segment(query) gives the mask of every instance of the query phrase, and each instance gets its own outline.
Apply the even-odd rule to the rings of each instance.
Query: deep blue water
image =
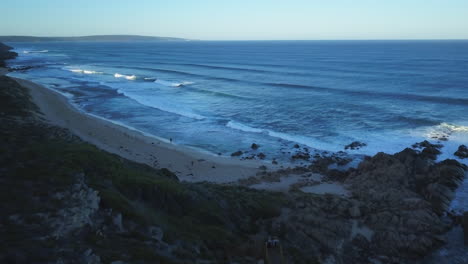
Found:
[[[176,143],[226,155],[240,149],[247,149],[254,141],[262,146],[259,151],[266,153],[268,158],[287,158],[286,154],[296,142],[314,150],[341,151],[345,145],[357,140],[365,142],[368,146],[350,153],[374,154],[379,151],[396,152],[418,141],[440,134],[449,135],[447,154],[457,145],[468,142],[468,41],[283,41],[265,42],[167,42],[145,43],[9,43],[21,54],[18,59],[10,62],[10,66],[37,65],[41,67],[13,75],[36,81],[65,94],[83,110],[164,138],[172,138]]]

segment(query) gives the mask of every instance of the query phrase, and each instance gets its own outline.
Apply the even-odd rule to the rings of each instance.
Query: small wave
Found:
[[[42,50],[34,51],[36,50],[33,50],[29,51],[23,51],[24,54],[35,53],[46,53],[49,51],[47,50]]]
[[[195,83],[193,82],[188,81],[180,82],[172,82],[164,80],[158,79],[157,78],[154,82],[165,86],[172,87],[180,87],[190,85]]]
[[[258,133],[262,133],[264,131],[261,129],[255,128],[245,125],[241,123],[238,123],[233,121],[229,121],[226,125],[228,127],[239,130],[246,132]]]
[[[194,84],[194,82],[190,82],[186,81],[188,82],[174,83],[173,82],[171,86],[176,87],[180,87],[188,85]]]
[[[230,128],[231,128],[245,132],[256,133],[262,133],[271,137],[273,137],[309,146],[309,147],[325,149],[336,149],[336,145],[330,145],[324,142],[320,142],[314,139],[309,137],[278,132],[267,129],[262,129],[256,128],[240,123],[234,121],[230,121],[225,125]]]
[[[102,74],[102,72],[100,72],[89,70],[83,70],[83,73],[86,74]]]
[[[90,74],[103,74],[103,72],[99,72],[91,70],[74,69],[73,69],[70,69],[70,71],[75,73]]]
[[[446,123],[445,122],[440,124],[440,127],[452,132],[455,132],[468,133],[468,126],[457,125]]]
[[[205,64],[185,63],[180,63],[179,65],[185,65],[189,66],[205,68],[214,69],[226,70],[235,71],[249,72],[268,73],[282,73],[278,71],[277,72],[264,70],[258,69],[247,68],[231,67],[227,66],[209,65]],[[174,63],[175,64],[177,65],[178,64]]]
[[[190,118],[198,120],[202,120],[206,118],[201,115],[195,113],[190,110],[176,104],[172,104],[163,98],[159,99],[155,97],[140,95],[131,92],[127,92],[123,89],[117,89],[117,93],[121,94],[138,102],[143,105],[145,105],[166,112],[171,113]]]
[[[428,133],[425,135],[429,138],[436,139],[447,139],[454,133],[468,133],[468,126],[464,126],[451,124],[447,123],[444,122],[430,129]]]
[[[136,78],[136,76],[134,75],[125,75],[117,73],[115,73],[114,76],[116,78],[124,78],[128,80],[135,80]]]

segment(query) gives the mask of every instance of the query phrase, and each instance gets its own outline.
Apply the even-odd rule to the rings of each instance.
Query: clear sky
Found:
[[[207,40],[263,40],[366,39],[468,39],[468,0],[227,0],[40,0],[0,0],[0,35],[71,36],[110,34],[131,34],[157,36],[178,37]]]

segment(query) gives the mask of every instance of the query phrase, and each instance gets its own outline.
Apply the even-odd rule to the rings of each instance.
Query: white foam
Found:
[[[159,79],[157,79],[153,82],[166,86],[171,87],[180,87],[190,85],[195,83],[193,82],[188,81],[180,82],[175,82],[167,81]]]
[[[256,133],[263,133],[269,136],[281,139],[292,142],[295,142],[301,144],[306,145],[313,148],[324,150],[335,151],[342,150],[339,144],[334,144],[323,142],[319,140],[310,137],[298,135],[289,134],[280,132],[273,131],[268,129],[262,129],[256,128],[240,123],[233,121],[229,121],[226,125],[227,127],[245,132]]]
[[[186,81],[188,82],[173,83],[170,85],[174,87],[179,87],[189,85],[194,84],[194,82],[190,82]]]
[[[262,133],[264,130],[256,128],[251,127],[243,124],[242,123],[238,123],[233,121],[229,121],[226,125],[228,127],[239,130],[246,132],[258,133]]]
[[[89,70],[83,70],[83,73],[86,74],[102,74],[102,72],[100,72]]]
[[[445,122],[434,127],[430,127],[425,135],[427,138],[434,139],[442,138],[443,137],[448,139],[452,134],[457,133],[468,133],[468,126],[459,125],[451,124]]]
[[[22,52],[25,54],[34,53],[46,53],[49,51],[47,50],[37,50],[39,51],[32,50],[30,51],[26,50]]]
[[[116,78],[124,78],[128,80],[135,80],[136,78],[136,76],[134,75],[125,75],[117,73],[115,73],[114,76]]]
[[[75,69],[74,69],[70,69],[69,71],[76,73],[89,74],[87,75],[94,74],[103,74],[103,72],[100,72],[92,70]]]

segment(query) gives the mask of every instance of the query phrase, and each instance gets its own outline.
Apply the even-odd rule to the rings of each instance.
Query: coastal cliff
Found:
[[[467,167],[454,160],[433,161],[438,146],[425,144],[421,149],[407,149],[394,155],[381,153],[365,159],[357,168],[344,171],[328,170],[329,165],[337,161],[330,158],[315,161],[306,168],[292,169],[281,173],[306,175],[315,172],[325,175],[324,181],[348,185],[346,195],[307,193],[296,187],[287,192],[263,191],[234,184],[192,183],[182,182],[171,170],[143,165],[104,151],[84,141],[67,129],[51,125],[31,98],[30,91],[13,78],[0,75],[0,135],[1,139],[0,168],[1,221],[0,230],[0,262],[7,263],[264,263],[264,243],[269,236],[276,236],[281,240],[286,263],[416,263],[429,253],[444,244],[443,235],[457,222],[445,215],[455,190],[465,176]],[[6,45],[0,58],[11,59],[15,56]],[[263,172],[257,178],[272,177],[279,172]]]
[[[11,51],[12,49],[11,47],[6,45],[2,43],[0,43],[0,67],[5,67],[5,61],[8,60],[16,58],[18,54],[15,52]]]

